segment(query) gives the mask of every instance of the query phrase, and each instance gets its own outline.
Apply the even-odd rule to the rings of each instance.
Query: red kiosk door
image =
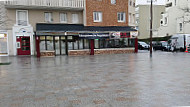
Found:
[[[17,54],[20,55],[30,55],[31,54],[30,51],[30,37],[25,37],[21,36],[23,37],[17,37]]]

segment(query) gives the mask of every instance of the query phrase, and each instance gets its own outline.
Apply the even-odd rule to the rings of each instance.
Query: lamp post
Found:
[[[150,57],[152,57],[152,29],[153,15],[153,7],[152,9],[153,5],[153,1],[151,0],[150,13]]]

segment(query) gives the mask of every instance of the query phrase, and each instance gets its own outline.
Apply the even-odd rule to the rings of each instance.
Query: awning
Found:
[[[125,26],[85,26],[82,24],[49,24],[41,23],[37,23],[36,26],[36,35],[40,36],[47,35],[65,35],[66,32],[88,33],[101,33],[118,32],[123,32],[138,31],[132,28],[133,27]]]

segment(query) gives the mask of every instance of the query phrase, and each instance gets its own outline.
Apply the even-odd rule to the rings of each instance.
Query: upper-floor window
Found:
[[[168,21],[168,18],[166,16],[164,21],[165,23],[163,24],[167,25]]]
[[[179,31],[181,32],[183,29],[183,27],[182,23],[179,23]]]
[[[67,23],[67,14],[65,13],[60,13],[60,22],[63,23]]]
[[[131,23],[131,18],[132,14],[130,12],[128,18],[129,23]]]
[[[129,5],[132,6],[132,1],[130,0]]]
[[[17,15],[17,25],[26,26],[27,26],[28,22],[28,11],[24,10],[18,10],[16,11]]]
[[[125,12],[119,12],[117,13],[118,21],[119,22],[125,22]]]
[[[46,12],[44,13],[45,17],[45,22],[52,22],[53,20],[52,16],[52,12]]]
[[[116,4],[116,0],[111,0],[111,4]]]
[[[73,14],[72,15],[72,23],[79,23],[79,15],[75,13]]]
[[[102,22],[102,12],[93,12],[93,18],[94,22]]]
[[[135,14],[133,14],[133,23],[135,23],[135,18],[136,20],[135,15]]]

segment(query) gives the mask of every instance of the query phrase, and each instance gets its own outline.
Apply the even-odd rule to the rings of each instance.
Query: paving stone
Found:
[[[106,103],[106,101],[102,99],[100,99],[92,101],[96,104],[99,104]]]

